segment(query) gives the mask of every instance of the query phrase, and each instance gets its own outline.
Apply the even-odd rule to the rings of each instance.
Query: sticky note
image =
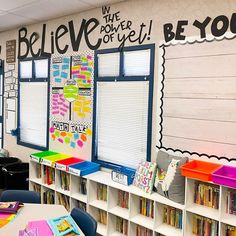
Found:
[[[65,79],[67,79],[68,75],[69,74],[65,72],[61,72],[61,77]]]
[[[60,73],[59,70],[55,70],[54,72],[53,70],[53,76],[55,77],[59,76]]]
[[[68,58],[63,58],[63,63],[68,64],[70,63],[70,59]]]

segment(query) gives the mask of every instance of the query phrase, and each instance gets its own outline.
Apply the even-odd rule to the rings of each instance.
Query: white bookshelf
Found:
[[[192,216],[195,214],[209,218],[217,221],[219,225],[219,236],[224,236],[225,229],[226,225],[236,226],[236,216],[231,214],[226,213],[226,196],[229,188],[227,187],[216,185],[219,189],[220,194],[219,201],[219,209],[215,209],[194,203],[194,185],[197,180],[186,178],[185,199],[185,204],[182,205],[167,199],[157,193],[147,194],[135,186],[126,186],[112,181],[110,173],[101,171],[85,176],[81,177],[69,173],[70,183],[70,187],[68,191],[61,189],[60,176],[60,171],[54,168],[55,179],[55,183],[49,185],[44,182],[44,166],[31,160],[30,163],[30,167],[29,186],[30,190],[34,190],[35,184],[41,193],[42,202],[43,200],[43,191],[51,191],[55,197],[55,203],[59,203],[59,196],[62,195],[68,198],[70,211],[74,208],[82,205],[98,222],[97,234],[108,236],[112,235],[116,236],[123,235],[116,231],[116,216],[128,221],[128,236],[136,236],[136,227],[139,225],[148,229],[152,232],[152,236],[157,236],[159,234],[166,236],[192,236]],[[178,229],[163,222],[163,207],[166,205],[181,210],[183,215],[183,224],[182,229]],[[153,201],[154,207],[154,213],[153,218],[141,215],[139,209],[140,196]],[[124,208],[120,207],[117,202],[119,189],[127,193],[129,197],[129,208]],[[97,200],[97,185],[102,184],[107,186],[107,201]],[[102,210],[106,212],[107,225],[101,224],[99,217],[99,211]],[[87,194],[82,194],[79,190],[79,186],[82,179],[86,180],[86,184]],[[37,170],[41,170],[41,177],[37,174]]]

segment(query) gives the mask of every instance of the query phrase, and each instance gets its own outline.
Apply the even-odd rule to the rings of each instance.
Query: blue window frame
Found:
[[[4,63],[0,58],[0,148],[3,148],[3,136],[4,134],[3,129],[4,131],[3,124],[3,119],[4,105],[4,101],[3,97],[4,91]]]
[[[151,157],[152,118],[153,94],[154,70],[154,61],[155,47],[154,43],[149,45],[143,45],[139,46],[125,47],[121,52],[117,49],[111,49],[97,50],[95,53],[95,58],[94,91],[93,116],[93,130],[92,153],[92,161],[99,163],[104,167],[113,169],[119,166],[123,166],[125,164],[121,164],[116,160],[118,159],[107,161],[99,157],[99,130],[98,126],[101,118],[98,116],[100,103],[99,105],[99,87],[102,83],[109,86],[107,83],[116,83],[133,82],[134,86],[136,82],[148,82],[147,103],[147,125],[145,130],[146,134],[146,139],[145,141],[146,145],[146,149],[145,160],[150,161]],[[141,74],[135,75],[135,71],[132,75],[125,75],[125,56],[126,52],[139,52],[147,50],[150,52],[149,74]],[[119,56],[119,69],[114,71],[111,76],[103,75],[101,77],[99,70],[99,59],[100,55],[104,56],[106,54],[110,56],[113,52],[114,56],[117,52]],[[124,166],[135,167],[128,164]],[[113,126],[116,126],[115,122]]]
[[[17,144],[31,148],[42,150],[47,150],[49,145],[49,138],[48,134],[49,126],[49,111],[50,77],[50,59],[41,57],[36,59],[28,58],[23,60],[19,60],[18,71],[18,89],[19,87],[18,96],[17,132]]]

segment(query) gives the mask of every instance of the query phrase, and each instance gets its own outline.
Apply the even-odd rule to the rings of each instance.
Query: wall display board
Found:
[[[92,89],[93,79],[93,73],[94,57],[92,51],[85,51],[72,56],[67,56],[53,57],[51,65],[51,76],[50,113],[50,140],[68,146],[73,149],[82,149],[89,138],[91,140],[92,130],[92,117],[91,113],[92,107],[92,99],[93,93]]]
[[[227,36],[216,39],[212,36],[198,41],[191,38],[186,41],[179,43],[164,44],[160,46],[160,74],[158,97],[159,101],[158,106],[158,143],[156,147],[171,151],[184,154],[196,155],[202,157],[221,159],[228,161],[236,161],[235,155],[236,151],[236,111],[235,107],[236,91],[236,69],[235,65],[236,57],[236,49],[235,38],[230,34],[225,34]]]

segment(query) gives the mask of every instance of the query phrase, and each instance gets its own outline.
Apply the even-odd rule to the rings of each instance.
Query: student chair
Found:
[[[41,202],[41,200],[40,193],[34,192],[35,191],[19,190],[6,190],[2,192],[0,199],[0,201],[5,202],[14,201],[18,201],[24,203],[33,203],[40,204]]]
[[[78,208],[73,208],[71,214],[72,218],[74,219],[76,223],[85,235],[86,236],[96,236],[97,224],[96,220],[88,213]]]

